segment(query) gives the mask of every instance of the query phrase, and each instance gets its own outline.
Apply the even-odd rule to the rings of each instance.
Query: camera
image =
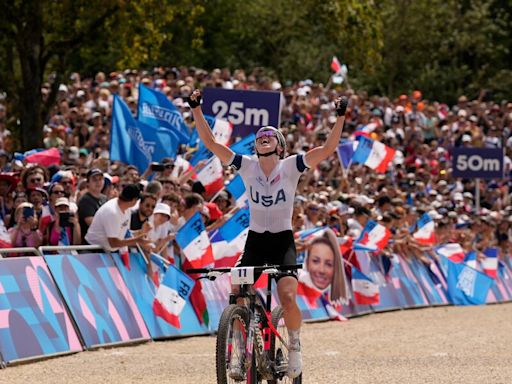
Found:
[[[23,216],[26,220],[27,219],[34,216],[34,208],[32,207],[24,207],[23,210]]]
[[[61,227],[69,227],[71,226],[70,219],[73,216],[72,213],[68,212],[60,212],[59,215],[59,223]]]

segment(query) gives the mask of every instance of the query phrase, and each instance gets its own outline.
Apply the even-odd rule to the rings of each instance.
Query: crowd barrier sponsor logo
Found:
[[[45,256],[46,261],[65,300],[75,320],[87,348],[114,343],[123,343],[150,338],[149,334],[139,310],[119,271],[116,267],[110,255],[102,254],[89,254],[85,255],[57,255]]]
[[[21,258],[0,259],[0,354],[7,363],[17,360],[82,350],[80,342],[59,293],[44,261],[41,257],[25,257]]]

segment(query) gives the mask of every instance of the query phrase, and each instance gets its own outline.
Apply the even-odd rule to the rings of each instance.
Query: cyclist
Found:
[[[191,108],[198,134],[204,145],[221,160],[223,164],[234,167],[242,177],[249,197],[250,220],[249,231],[244,250],[236,266],[288,265],[296,263],[296,252],[294,238],[292,231],[292,215],[294,198],[299,178],[306,169],[313,169],[335,151],[340,141],[347,104],[346,98],[338,98],[335,104],[338,117],[324,145],[311,149],[304,155],[294,155],[285,158],[286,150],[286,142],[282,133],[274,127],[266,126],[259,129],[256,135],[255,146],[257,157],[235,154],[229,147],[217,142],[200,108],[201,94],[199,90],[195,90],[187,100]],[[296,295],[298,283],[296,272],[282,277],[277,282],[278,296],[284,311],[284,319],[288,332],[288,363],[287,376],[293,379],[299,376],[302,370],[302,361],[300,343],[301,313],[296,302]]]

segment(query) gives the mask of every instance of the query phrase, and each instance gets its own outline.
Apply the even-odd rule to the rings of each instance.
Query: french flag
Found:
[[[223,176],[224,171],[221,162],[218,157],[213,157],[208,161],[206,165],[197,172],[197,180],[201,182],[205,188],[207,196],[212,196],[219,191],[224,187]]]
[[[183,173],[187,172],[193,169],[193,165],[182,156],[181,155],[177,155],[177,156],[174,163],[174,167],[172,171],[171,176],[177,178]]]
[[[182,250],[185,260],[184,265],[187,264],[187,268],[201,268],[214,262],[212,249],[208,235],[201,217],[200,213],[196,212],[178,231],[176,237],[176,241]]]
[[[424,213],[418,220],[416,225],[418,230],[412,235],[418,242],[422,244],[431,245],[435,243],[435,224],[434,222],[428,213]]]
[[[359,139],[359,143],[351,161],[363,164],[380,173],[385,173],[390,162],[393,158],[395,154],[395,150],[377,141],[361,136]]]
[[[390,230],[382,225],[375,222],[376,221],[369,220],[366,225],[357,241],[354,246],[354,250],[360,250],[372,252],[379,251],[383,249],[387,244],[391,236]]]
[[[341,64],[336,56],[333,56],[330,67],[333,71],[333,72],[337,74],[341,72],[342,67]]]
[[[156,287],[159,287],[162,279],[167,269],[167,266],[163,260],[164,260],[160,255],[153,253],[150,254],[150,258],[151,272],[152,272],[151,277]]]
[[[369,278],[355,267],[352,267],[352,287],[356,304],[365,305],[379,304],[380,300],[380,293],[378,285],[376,284]]]
[[[297,239],[304,240],[302,241],[310,240],[317,237],[322,236],[327,228],[326,226],[321,226],[323,227],[317,227],[296,232],[295,231],[294,237]]]
[[[162,282],[158,288],[153,304],[153,310],[156,316],[160,317],[173,326],[177,328],[181,328],[180,319],[180,315],[186,304],[192,290],[195,284],[194,280],[172,265],[168,267],[168,268]]]
[[[348,141],[341,144],[337,147],[337,154],[340,162],[343,166],[345,169],[349,167],[350,164],[354,153],[357,146],[357,142],[355,141]]]
[[[231,139],[233,128],[233,124],[226,120],[216,118],[215,116],[205,115],[205,119],[208,123],[217,142],[218,142],[224,145],[229,145]]]
[[[233,267],[244,249],[249,227],[250,214],[248,208],[242,208],[236,212],[233,216],[228,219],[225,224],[220,227],[213,238],[211,239],[216,268],[225,267]]]
[[[476,251],[472,251],[467,253],[464,259],[464,263],[470,267],[474,269],[477,269],[477,255]]]
[[[488,248],[483,251],[485,257],[481,262],[483,270],[489,277],[496,279],[497,275],[498,261],[498,248]]]
[[[226,189],[233,197],[236,203],[236,206],[241,207],[245,207],[247,204],[247,200],[246,189],[241,177],[238,173],[229,183],[226,187]]]
[[[7,230],[3,221],[4,220],[0,220],[0,248],[12,248],[12,245],[11,238]]]
[[[383,124],[381,120],[371,122],[364,126],[360,128],[358,128],[354,134],[356,137],[361,136],[369,138],[371,133],[372,133],[378,128],[382,126]]]
[[[464,261],[465,255],[463,250],[460,244],[456,243],[449,243],[441,246],[436,249],[436,253],[441,256],[443,256],[456,263],[460,263]]]
[[[124,246],[119,249],[119,254],[124,265],[129,271],[131,270],[130,259],[129,248],[128,246]],[[131,238],[132,236],[130,229],[127,229],[126,233],[124,238],[127,239]]]

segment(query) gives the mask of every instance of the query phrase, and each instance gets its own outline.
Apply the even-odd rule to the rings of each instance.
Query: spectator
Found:
[[[99,245],[104,249],[108,251],[115,251],[122,247],[140,245],[146,247],[149,243],[144,232],[132,237],[125,238],[130,226],[131,211],[130,210],[137,202],[140,196],[140,190],[138,186],[134,184],[129,184],[123,188],[118,198],[115,198],[102,205],[95,214],[86,235],[86,240],[88,244]]]
[[[78,203],[78,209],[79,225],[81,229],[81,235],[84,245],[85,243],[85,236],[93,220],[94,216],[99,209],[107,200],[106,196],[101,193],[104,186],[104,179],[103,172],[97,168],[92,168],[87,174],[88,191],[81,197]]]
[[[138,208],[131,214],[130,226],[130,230],[135,231],[142,230],[144,223],[148,222],[149,218],[153,215],[153,212],[157,203],[157,199],[154,195],[147,193],[142,193]]]
[[[34,207],[31,203],[24,202],[17,207],[14,213],[14,227],[8,230],[11,238],[11,242],[14,247],[32,247],[36,248],[42,245],[42,238],[41,233],[38,228],[38,222]]]
[[[67,197],[59,197],[55,203],[55,211],[52,217],[53,220],[51,221],[46,230],[46,243],[53,246],[60,245],[79,245],[82,243],[81,236],[81,232],[78,220],[77,215],[70,210],[70,203]]]

